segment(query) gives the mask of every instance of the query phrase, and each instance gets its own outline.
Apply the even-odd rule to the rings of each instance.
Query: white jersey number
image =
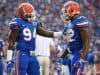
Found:
[[[71,28],[70,30],[69,28],[68,33],[69,42],[75,41],[75,39],[71,38],[74,36],[74,32]]]
[[[24,40],[29,41],[33,38],[35,38],[35,37],[36,33],[35,35],[36,31],[36,28],[34,29],[33,34],[31,32],[29,28],[24,28],[23,33],[24,36]]]

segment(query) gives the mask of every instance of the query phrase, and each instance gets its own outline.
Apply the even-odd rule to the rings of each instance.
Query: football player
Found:
[[[18,58],[18,62],[20,66],[19,67],[19,71],[20,69],[19,74],[17,71],[17,74],[24,75],[26,75],[27,72],[27,75],[40,75],[39,68],[39,64],[36,57],[34,53],[35,47],[35,39],[36,33],[43,36],[50,37],[58,37],[62,36],[62,32],[49,32],[45,30],[41,27],[41,23],[37,20],[36,19],[36,12],[33,6],[29,3],[22,3],[18,6],[17,10],[18,16],[20,18],[14,18],[10,23],[10,27],[11,31],[9,37],[9,46],[7,52],[7,61],[10,61],[11,60],[13,51],[15,47],[13,46],[15,45],[17,50],[18,50],[17,52]],[[16,42],[16,46],[15,43],[15,41]]]
[[[3,53],[4,58],[6,57],[6,49],[4,48],[4,41],[0,39],[0,75],[3,75],[3,63],[2,63],[2,55],[1,55]],[[3,52],[1,53],[1,52]]]
[[[71,75],[81,75],[82,68],[83,64],[83,61],[85,57],[88,53],[89,47],[89,36],[88,25],[88,21],[86,17],[85,16],[81,16],[80,13],[81,13],[80,11],[80,7],[78,3],[74,1],[69,1],[64,4],[61,13],[62,11],[62,16],[61,14],[62,19],[66,22],[65,25],[64,34],[67,34],[69,39],[67,49],[65,49],[69,51],[65,51],[65,53],[61,56],[64,57],[68,54],[70,53],[69,57],[68,57],[71,61],[70,66],[69,64]]]

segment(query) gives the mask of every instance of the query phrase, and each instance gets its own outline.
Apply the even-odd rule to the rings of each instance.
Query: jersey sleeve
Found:
[[[77,21],[76,26],[80,28],[88,28],[89,26],[89,24],[87,18],[83,16],[79,17]]]
[[[38,20],[35,20],[33,23],[34,26],[36,26],[36,28],[41,27],[42,23]]]
[[[9,24],[10,28],[10,29],[14,29],[14,28],[18,27],[19,24],[16,18],[15,18],[11,20]]]

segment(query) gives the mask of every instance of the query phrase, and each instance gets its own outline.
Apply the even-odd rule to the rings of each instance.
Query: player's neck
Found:
[[[69,20],[72,20],[80,16],[81,15],[75,15]]]

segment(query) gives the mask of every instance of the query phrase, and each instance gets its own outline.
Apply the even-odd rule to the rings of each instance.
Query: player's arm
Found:
[[[80,58],[84,59],[88,53],[89,51],[89,32],[88,28],[79,28],[80,34],[82,38],[83,42],[83,49],[81,53]]]
[[[3,57],[5,57],[6,59],[7,52],[4,46],[2,48]]]
[[[44,24],[38,21],[37,22],[38,25],[36,29],[37,34],[38,34],[45,37],[57,38],[61,38],[62,37],[63,39],[63,34],[64,36],[63,32],[58,32],[48,31],[42,27],[43,25]]]
[[[51,32],[46,30],[41,27],[38,27],[36,30],[36,32],[40,35],[47,37],[53,37],[58,38],[63,36],[62,32]]]
[[[38,27],[36,30],[36,32],[40,35],[48,37],[53,37],[53,32],[49,32],[41,27]]]
[[[15,29],[12,29],[9,36],[9,41],[8,39],[9,44],[8,48],[9,50],[13,50],[14,49],[14,45],[17,38],[19,34],[19,29],[17,28],[13,28]]]
[[[67,56],[69,56],[70,52],[70,51],[67,47],[61,56],[61,58],[63,58]]]
[[[11,60],[13,52],[15,42],[19,34],[19,29],[20,28],[16,27],[12,29],[11,30],[9,37],[9,41],[8,39],[9,44],[7,52],[7,60]]]

